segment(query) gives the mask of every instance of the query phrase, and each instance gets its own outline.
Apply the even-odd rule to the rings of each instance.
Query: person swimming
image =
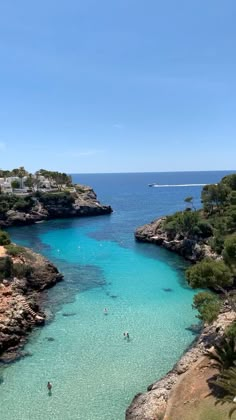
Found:
[[[104,308],[104,311],[103,311],[106,316],[108,313],[108,309],[106,308]]]
[[[128,341],[130,337],[128,332],[124,332],[123,334],[125,339],[126,337]]]
[[[52,386],[51,382],[48,381],[47,386],[47,388],[49,392],[50,395],[52,390]]]

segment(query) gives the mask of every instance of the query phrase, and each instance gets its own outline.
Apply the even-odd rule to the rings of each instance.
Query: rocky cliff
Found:
[[[35,194],[30,197],[31,205],[25,210],[23,205],[19,210],[17,207],[17,203],[11,207],[8,211],[0,213],[0,227],[4,227],[26,225],[45,220],[60,218],[80,217],[102,215],[112,213],[112,208],[106,205],[102,205],[97,199],[96,195],[92,188],[83,185],[77,187],[74,192],[41,193]]]
[[[56,267],[43,257],[26,248],[18,247],[14,248],[20,250],[15,257],[8,255],[7,247],[0,246],[0,270],[1,274],[0,283],[0,362],[7,362],[23,355],[22,348],[29,333],[35,325],[42,325],[45,321],[45,315],[41,310],[40,298],[43,290],[52,286],[62,279],[62,275],[58,271]],[[11,247],[11,251],[14,246],[12,243]]]
[[[128,408],[126,412],[126,420],[157,420],[163,418],[167,407],[169,397],[173,387],[177,384],[182,374],[186,372],[189,368],[205,354],[206,350],[213,346],[218,339],[222,336],[226,326],[230,324],[235,318],[235,312],[226,307],[214,324],[204,328],[199,337],[193,344],[192,348],[186,352],[177,364],[160,380],[149,386],[146,393],[137,394]],[[217,259],[221,258],[211,249],[206,240],[198,236],[185,236],[178,234],[170,234],[165,229],[165,225],[166,217],[162,217],[136,229],[135,234],[136,241],[149,242],[165,248],[180,255],[191,262],[196,262],[201,260],[206,257]]]
[[[180,255],[186,259],[193,262],[199,261],[206,257],[217,259],[220,257],[216,253],[215,254],[205,240],[196,236],[194,237],[184,237],[180,235],[176,235],[174,236],[167,233],[164,228],[164,222],[167,218],[163,217],[155,220],[148,224],[142,226],[136,229],[135,233],[135,237],[137,241],[154,243]]]
[[[169,372],[162,378],[148,387],[146,393],[137,394],[128,408],[126,412],[126,420],[158,420],[163,419],[168,405],[168,401],[171,395],[173,389],[179,382],[182,378],[184,373],[188,371],[192,367],[194,363],[201,359],[205,355],[207,350],[212,349],[215,343],[221,339],[227,326],[230,325],[235,318],[235,312],[230,310],[230,308],[225,307],[225,308],[214,323],[210,326],[206,326],[202,331],[198,339],[194,342],[193,347],[186,352],[170,372]]]

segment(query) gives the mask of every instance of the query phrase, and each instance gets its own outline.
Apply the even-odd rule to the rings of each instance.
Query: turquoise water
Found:
[[[123,419],[125,410],[135,393],[146,390],[147,385],[168,371],[192,340],[192,334],[184,329],[195,321],[191,306],[193,292],[181,285],[181,272],[164,260],[164,255],[160,260],[148,254],[146,246],[124,247],[113,241],[94,239],[91,234],[95,235],[97,229],[105,222],[100,218],[84,220],[75,227],[76,222],[64,221],[62,230],[51,223],[35,228],[42,231],[39,236],[48,256],[64,269],[65,274],[78,264],[91,269],[95,266],[89,288],[78,293],[74,290],[74,301],[62,306],[56,313],[54,321],[36,333],[26,347],[33,355],[23,359],[4,371],[4,383],[0,386],[1,406],[1,420],[10,419],[24,420],[28,419],[41,420],[49,418],[61,420],[69,419],[94,420],[113,420]],[[47,396],[46,384],[49,379],[53,385],[52,397]],[[130,342],[126,341],[123,336],[123,331],[130,331]],[[53,289],[53,293],[62,292],[63,284]],[[108,315],[103,314],[104,307],[108,308]],[[47,337],[52,337],[56,341],[47,341]],[[173,291],[166,292],[162,289],[169,288]],[[33,226],[28,230],[33,231]]]
[[[140,192],[123,186],[112,193],[104,187],[102,201],[111,204],[116,211],[111,216],[53,221],[28,227],[10,230],[13,241],[30,246],[54,261],[65,276],[65,280],[49,291],[47,311],[54,314],[54,320],[32,334],[26,348],[33,355],[20,360],[3,370],[3,382],[0,386],[0,420],[44,420],[48,419],[63,420],[120,420],[125,418],[125,410],[136,393],[145,391],[148,385],[162,376],[170,369],[194,338],[188,327],[197,321],[191,305],[194,292],[186,286],[183,274],[184,262],[176,256],[152,245],[135,243],[133,235],[135,227],[150,220],[150,215],[156,216],[156,206],[165,214],[170,199],[169,195],[158,205],[153,191],[150,192],[150,201],[144,200],[140,207]],[[48,395],[46,387],[47,381],[51,381],[53,385],[52,396]],[[130,341],[124,340],[123,331],[129,331]],[[181,208],[177,195],[172,206]],[[108,316],[103,313],[105,306],[108,310]],[[110,193],[111,200],[106,200]]]

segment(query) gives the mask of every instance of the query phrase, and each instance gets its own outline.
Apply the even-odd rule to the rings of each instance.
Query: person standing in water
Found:
[[[104,308],[104,314],[107,315],[108,313],[108,312],[107,308]]]
[[[47,386],[48,392],[50,396],[52,391],[52,386],[51,382],[48,381]]]

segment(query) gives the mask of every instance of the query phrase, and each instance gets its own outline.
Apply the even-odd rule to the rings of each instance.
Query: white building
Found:
[[[6,193],[12,193],[14,189],[12,187],[12,183],[13,181],[17,181],[19,183],[20,187],[20,188],[16,190],[24,192],[27,190],[24,186],[24,182],[27,178],[26,176],[22,178],[21,178],[17,176],[11,176],[13,177],[0,178],[0,184],[1,192]],[[21,187],[22,184],[22,189]]]
[[[7,180],[9,179],[0,178],[0,188],[1,192],[6,193],[12,193],[13,191],[11,184],[12,183]]]

